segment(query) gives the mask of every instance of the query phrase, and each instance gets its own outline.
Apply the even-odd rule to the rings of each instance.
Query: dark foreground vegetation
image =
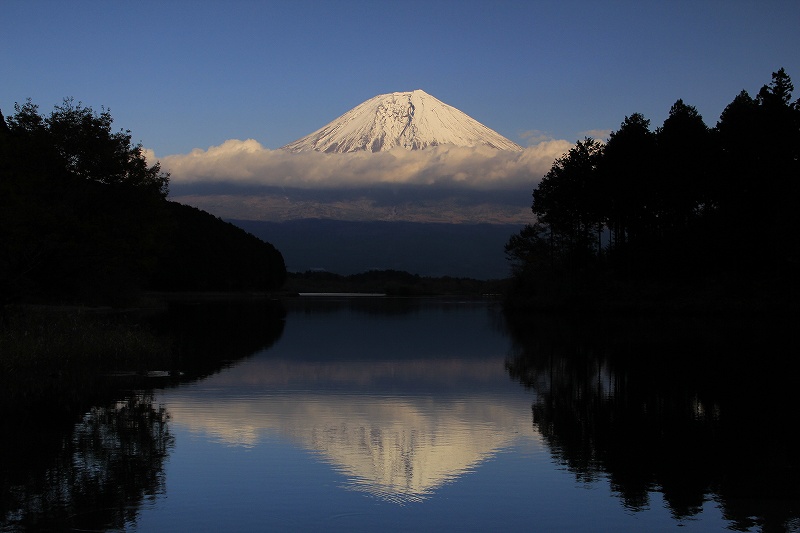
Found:
[[[127,305],[145,290],[273,290],[281,285],[285,277],[284,259],[274,247],[203,211],[166,201],[170,176],[156,163],[148,166],[141,145],[132,144],[130,131],[112,132],[112,117],[106,109],[99,113],[67,99],[47,116],[41,115],[35,103],[15,104],[15,113],[4,120],[0,114],[0,305],[19,302],[74,303],[112,305]]]
[[[742,308],[781,309],[796,308],[800,270],[800,236],[794,224],[800,187],[800,100],[791,101],[793,85],[783,68],[772,75],[772,81],[752,97],[744,90],[724,109],[715,127],[709,128],[695,108],[679,99],[671,108],[663,125],[652,132],[649,120],[638,113],[628,116],[605,144],[587,137],[556,162],[534,191],[532,209],[538,220],[510,238],[505,248],[513,269],[513,280],[508,299],[509,308],[548,309],[636,309],[669,310]]]

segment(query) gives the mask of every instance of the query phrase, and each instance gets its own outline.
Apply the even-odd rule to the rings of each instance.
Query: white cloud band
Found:
[[[172,155],[161,158],[162,168],[171,173],[171,182],[176,185],[190,185],[210,183],[307,189],[327,189],[361,187],[383,184],[456,187],[477,190],[517,189],[533,187],[549,169],[555,159],[565,153],[573,144],[563,140],[547,140],[518,152],[500,151],[488,148],[465,148],[444,145],[417,151],[408,151],[402,148],[380,153],[361,152],[344,154],[298,153],[267,149],[253,139],[243,140],[233,139],[205,150],[195,149],[187,154]],[[147,159],[155,156],[150,152]]]

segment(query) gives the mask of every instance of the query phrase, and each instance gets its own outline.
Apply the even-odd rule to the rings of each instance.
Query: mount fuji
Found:
[[[345,275],[375,270],[399,270],[421,275],[499,279],[508,276],[508,266],[503,253],[504,243],[530,219],[529,182],[565,150],[561,143],[527,150],[457,109],[420,90],[382,94],[365,101],[318,130],[276,150],[263,150],[256,141],[236,142],[186,156],[185,176],[210,176],[206,183],[199,181],[196,190],[190,180],[180,201],[212,212],[279,248],[290,271],[323,270]],[[229,189],[213,180],[234,170],[242,181]]]
[[[420,89],[409,92],[400,92],[378,95],[362,103],[315,132],[286,145],[281,148],[291,152],[317,151],[326,153],[381,152],[400,147],[410,150],[417,150],[440,145],[453,145],[461,147],[484,146],[500,150],[521,151],[522,147],[506,138],[455,108],[444,103]]]

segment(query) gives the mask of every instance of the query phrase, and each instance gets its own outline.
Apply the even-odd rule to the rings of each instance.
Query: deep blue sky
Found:
[[[0,42],[0,107],[5,115],[30,96],[47,113],[67,95],[95,108],[109,107],[118,127],[132,130],[134,139],[162,156],[220,144],[227,139],[254,139],[273,149],[313,131],[363,101],[378,94],[420,88],[523,145],[525,131],[536,130],[557,139],[578,140],[588,131],[617,129],[624,116],[640,111],[658,127],[677,98],[697,107],[710,126],[740,89],[755,93],[777,69],[784,66],[800,90],[800,1],[515,1],[287,1],[72,1],[2,0]]]

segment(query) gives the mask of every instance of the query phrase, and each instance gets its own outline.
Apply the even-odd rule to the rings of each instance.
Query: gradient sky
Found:
[[[697,107],[709,125],[715,125],[721,111],[744,88],[754,95],[776,69],[784,67],[800,88],[800,3],[796,1],[494,1],[242,1],[84,1],[2,0],[0,43],[0,110],[11,115],[14,103],[30,97],[46,113],[68,95],[96,109],[110,108],[116,127],[131,129],[134,138],[160,157],[218,145],[229,139],[255,139],[265,147],[275,149],[315,130],[366,99],[382,93],[420,89],[457,108],[523,146],[542,136],[574,142],[588,132],[615,130],[626,115],[640,111],[658,127],[677,98]]]

